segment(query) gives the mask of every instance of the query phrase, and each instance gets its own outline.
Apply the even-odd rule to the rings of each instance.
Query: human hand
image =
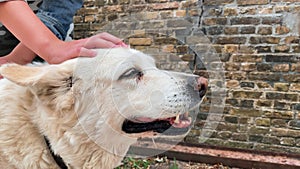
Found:
[[[68,42],[60,42],[56,44],[51,44],[55,46],[52,48],[50,47],[46,48],[47,52],[44,52],[51,54],[51,56],[45,57],[43,57],[47,62],[52,64],[55,63],[60,63],[66,60],[80,56],[89,57],[93,57],[97,55],[97,52],[92,49],[102,48],[106,48],[125,47],[129,47],[122,40],[108,33],[104,32],[103,32],[88,38],[70,41]]]
[[[85,39],[86,41],[80,51],[80,56],[96,56],[97,53],[91,49],[102,48],[107,48],[124,47],[128,47],[122,40],[108,33],[104,32]]]
[[[104,32],[103,32],[90,37],[85,40],[87,40],[84,45],[83,47],[88,48],[86,49],[104,48],[124,47],[128,47],[122,40],[108,33]]]
[[[6,57],[8,56],[4,56],[0,57],[0,66],[9,62],[7,60]]]

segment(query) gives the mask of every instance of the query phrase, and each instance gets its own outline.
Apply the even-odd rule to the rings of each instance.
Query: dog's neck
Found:
[[[66,108],[60,108],[61,111],[56,111],[47,105],[43,105],[39,97],[34,97],[33,102],[37,102],[32,105],[41,105],[33,112],[33,121],[43,133],[42,134],[48,138],[52,149],[54,153],[60,156],[69,168],[97,168],[101,169],[114,168],[121,164],[122,159],[126,154],[131,144],[136,143],[136,139],[131,138],[119,133],[109,125],[106,124],[122,120],[122,116],[118,117],[114,116],[109,119],[105,119],[110,121],[104,121],[106,125],[100,124],[99,126],[99,111],[92,114],[96,117],[91,117],[91,114],[83,116],[89,110],[83,109],[80,114],[74,112],[74,107],[70,106]],[[86,131],[90,129],[93,131]]]
[[[63,126],[74,126],[66,131],[56,131],[52,133],[43,133],[48,137],[51,144],[51,148],[54,152],[56,154],[60,156],[66,164],[65,165],[71,168],[76,168],[80,165],[80,168],[89,168],[88,166],[101,169],[114,168],[120,165],[123,158],[126,154],[130,146],[131,145],[136,142],[136,139],[124,136],[118,133],[108,125],[104,125],[100,127],[102,129],[100,134],[92,134],[88,135],[86,130],[82,128],[82,124],[62,124],[58,122],[57,123],[53,122],[47,123],[54,128],[59,128],[56,126],[60,125],[59,129]]]
[[[134,142],[123,142],[119,139],[114,138],[110,138],[108,143],[100,143],[103,144],[108,144],[102,146],[97,144],[92,140],[80,140],[85,142],[79,147],[69,144],[65,146],[66,150],[60,149],[62,150],[55,150],[55,148],[52,150],[55,152],[63,159],[56,161],[59,166],[63,169],[67,167],[64,166],[68,166],[71,168],[75,168],[79,166],[83,168],[90,168],[87,166],[91,166],[94,168],[105,169],[110,168],[114,168],[120,165],[122,160],[129,148]],[[66,163],[61,165],[62,160]],[[107,147],[112,146],[114,147]]]
[[[57,165],[61,168],[59,169],[68,169],[67,165],[66,164],[62,158],[58,155],[54,154],[54,152],[51,147],[49,141],[45,135],[44,137],[45,141],[47,145],[48,149],[50,152]]]

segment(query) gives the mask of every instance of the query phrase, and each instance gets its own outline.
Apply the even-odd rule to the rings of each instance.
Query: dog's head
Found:
[[[35,96],[39,99],[42,106],[51,114],[63,114],[75,112],[81,125],[84,126],[84,130],[97,137],[107,133],[108,128],[112,131],[129,136],[137,137],[150,136],[156,133],[163,133],[167,135],[173,135],[184,134],[189,130],[192,120],[189,116],[188,112],[199,104],[206,91],[207,85],[207,80],[193,75],[160,70],[156,67],[153,59],[149,56],[135,50],[124,48],[116,48],[114,49],[98,49],[98,57],[90,58],[81,58],[70,60],[58,65],[34,66],[7,65],[1,67],[1,72],[2,76],[19,85],[29,87]],[[73,127],[80,123],[74,123],[69,127]]]

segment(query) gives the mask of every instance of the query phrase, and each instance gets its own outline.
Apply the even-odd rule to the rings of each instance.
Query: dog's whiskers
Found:
[[[151,138],[154,146],[156,148],[158,148],[155,142],[154,138]]]

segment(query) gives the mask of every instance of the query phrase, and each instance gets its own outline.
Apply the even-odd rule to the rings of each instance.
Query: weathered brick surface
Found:
[[[240,5],[263,5],[268,4],[269,1],[267,0],[237,0],[237,4]]]
[[[210,104],[214,98],[216,107],[220,106],[221,98],[215,98],[209,92],[205,101],[200,108],[201,112],[195,125],[191,132],[186,138],[186,142],[201,143],[202,136],[207,139],[206,144],[230,147],[268,151],[300,153],[300,58],[299,17],[292,18],[287,14],[300,12],[300,0],[204,0],[202,4],[195,0],[186,1],[156,0],[139,1],[135,0],[117,0],[110,4],[105,4],[104,1],[86,0],[84,8],[80,9],[74,18],[75,26],[74,38],[88,37],[98,31],[106,31],[123,38],[133,47],[146,52],[152,54],[161,68],[182,71],[186,70],[187,65],[194,72],[212,79],[220,74],[205,70],[209,67],[200,61],[208,56],[218,56],[219,62],[209,65],[211,69],[216,65],[224,65],[224,84],[227,90],[224,109],[222,117],[214,116],[209,118]],[[200,58],[192,52],[191,44],[198,44],[198,50],[202,52]],[[205,123],[211,128],[201,130]],[[212,87],[216,82],[210,81]]]

